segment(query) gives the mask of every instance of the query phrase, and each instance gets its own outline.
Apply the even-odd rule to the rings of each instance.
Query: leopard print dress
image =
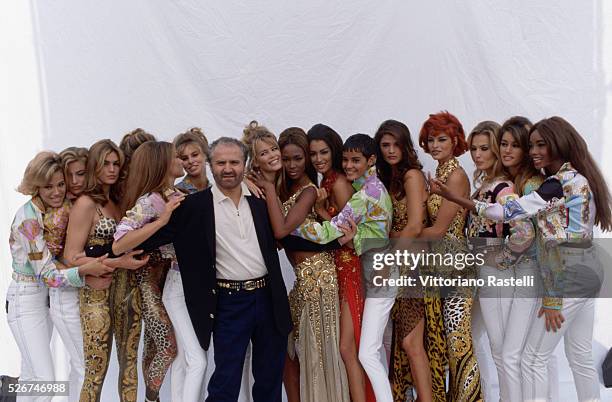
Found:
[[[437,288],[425,288],[426,331],[433,344],[427,344],[432,371],[432,383],[435,401],[469,402],[482,401],[479,366],[473,351],[471,324],[471,313],[475,292],[474,288],[457,288],[452,290],[442,298]],[[468,251],[464,231],[465,223],[464,210],[460,209],[452,220],[443,240],[432,244],[432,252],[441,253],[459,253]],[[467,267],[461,271],[443,266],[430,266],[430,270],[433,274],[448,277],[460,275],[464,278],[476,277],[475,267]],[[445,183],[454,171],[461,168],[456,158],[452,158],[436,168],[436,178]],[[431,194],[426,202],[430,223],[434,224],[443,200],[438,194]],[[449,370],[449,393],[444,398],[445,380],[444,371],[447,361]],[[443,327],[444,338],[432,334],[440,334]]]

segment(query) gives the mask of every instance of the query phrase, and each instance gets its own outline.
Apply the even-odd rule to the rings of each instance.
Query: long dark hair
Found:
[[[332,156],[332,168],[336,171],[341,173],[343,172],[342,163],[342,154],[343,144],[342,139],[338,133],[329,126],[320,123],[314,125],[307,133],[308,143],[309,143],[315,140],[320,140],[325,142],[330,149]]]
[[[595,224],[599,225],[603,231],[612,231],[612,208],[610,192],[601,172],[589,151],[585,141],[570,123],[560,117],[556,116],[539,121],[531,128],[530,134],[537,130],[546,144],[552,159],[570,162],[575,169],[587,179],[596,205]]]
[[[407,171],[413,169],[422,170],[422,165],[419,161],[410,136],[410,131],[406,125],[396,120],[386,120],[381,124],[376,133],[374,139],[376,145],[377,159],[376,164],[378,176],[390,193],[397,199],[403,199],[405,195],[404,182],[404,176]],[[401,149],[402,157],[394,171],[391,165],[384,160],[380,144],[384,135],[390,135],[394,137]]]
[[[501,146],[502,136],[507,132],[511,134],[513,138],[519,145],[523,153],[523,157],[518,167],[517,174],[513,177],[505,166],[502,163],[502,168],[507,177],[512,178],[516,192],[522,197],[525,185],[529,179],[535,176],[539,176],[540,172],[534,167],[532,159],[529,156],[529,134],[530,130],[533,125],[531,121],[527,118],[522,116],[514,116],[505,121],[502,125],[497,134],[497,145]]]
[[[317,182],[317,173],[313,166],[309,156],[309,145],[307,136],[303,129],[296,127],[286,128],[280,135],[278,142],[281,152],[284,147],[291,144],[295,145],[302,149],[304,153],[305,163],[305,173],[315,186]],[[291,195],[290,189],[292,184],[292,180],[288,178],[283,167],[283,171],[278,185],[279,197],[283,200],[288,199]]]

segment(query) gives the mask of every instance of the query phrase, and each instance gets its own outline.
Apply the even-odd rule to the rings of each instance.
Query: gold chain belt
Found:
[[[222,288],[227,289],[238,291],[243,290],[250,291],[262,288],[266,286],[267,282],[267,276],[262,277],[249,280],[241,281],[237,281],[221,279],[217,279],[217,286]]]

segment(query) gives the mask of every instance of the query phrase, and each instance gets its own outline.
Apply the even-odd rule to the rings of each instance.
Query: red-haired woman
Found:
[[[444,368],[447,357],[449,365],[449,384],[448,399],[454,401],[482,401],[479,366],[473,351],[471,324],[471,311],[476,288],[467,286],[444,288],[441,294],[436,294],[438,290],[430,287],[425,289],[425,297],[428,339],[438,353],[436,359],[430,354],[430,364],[433,370],[432,381],[434,400],[444,400]],[[447,112],[433,114],[425,121],[419,135],[419,145],[439,163],[436,169],[436,179],[442,182],[459,194],[469,198],[470,186],[468,177],[456,158],[468,149],[462,125],[455,116]],[[466,209],[444,199],[439,194],[430,194],[427,200],[427,208],[431,226],[424,228],[419,236],[426,240],[434,240],[430,251],[436,254],[455,254],[468,252],[464,230],[466,219]],[[476,270],[471,266],[459,271],[452,266],[437,264],[430,267],[424,267],[431,275],[453,279],[459,277],[466,279],[476,279]],[[443,327],[444,337],[440,336]]]
[[[543,277],[544,295],[538,317],[545,317],[532,323],[521,358],[523,400],[545,401],[549,392],[547,367],[555,348],[563,336],[565,345],[565,353],[573,373],[578,399],[582,401],[599,400],[599,385],[592,355],[592,337],[594,318],[594,300],[601,286],[602,268],[593,243],[593,227],[596,223],[605,231],[612,231],[612,203],[609,189],[583,138],[567,121],[560,117],[553,117],[539,121],[530,130],[530,155],[536,169],[543,169],[549,176],[538,189],[517,199],[508,200],[504,205],[469,200],[436,179],[431,181],[432,190],[448,199],[474,211],[480,216],[497,221],[513,221],[535,216],[538,228],[538,260]]]

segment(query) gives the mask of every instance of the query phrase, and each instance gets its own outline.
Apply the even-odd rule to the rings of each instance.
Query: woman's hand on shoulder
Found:
[[[179,207],[181,203],[185,198],[185,194],[181,194],[176,196],[171,197],[165,204],[164,211],[160,215],[158,219],[160,225],[164,225],[168,223],[172,214],[175,209]]]

